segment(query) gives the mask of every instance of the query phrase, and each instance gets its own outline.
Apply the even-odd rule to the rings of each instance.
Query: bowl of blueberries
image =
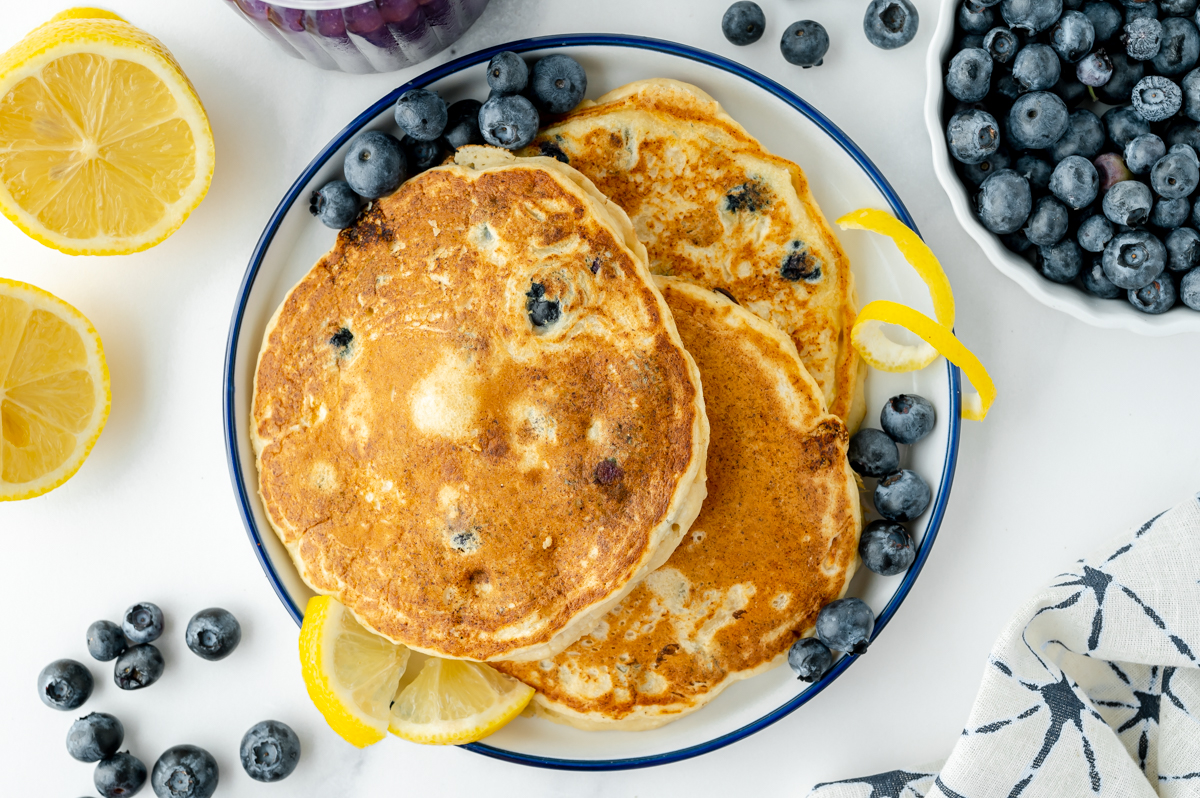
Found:
[[[929,54],[926,120],[933,142],[935,170],[961,223],[999,269],[1043,303],[1096,326],[1160,336],[1200,330],[1200,16],[1197,0],[945,0]]]

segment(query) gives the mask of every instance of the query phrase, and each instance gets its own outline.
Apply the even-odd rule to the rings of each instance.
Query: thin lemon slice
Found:
[[[911,364],[918,361],[918,356],[895,351],[916,349],[895,344],[878,332],[878,336],[891,345],[892,349],[882,346],[869,326],[873,321],[899,325],[920,337],[929,347],[947,358],[964,372],[978,392],[964,395],[962,417],[972,420],[983,420],[996,397],[996,388],[989,374],[978,358],[960,342],[949,329],[919,312],[904,305],[884,300],[878,300],[870,303],[861,310],[852,330],[851,337],[853,345],[870,365],[885,371],[912,371]]]
[[[340,602],[328,595],[311,598],[306,609],[299,642],[300,656],[304,679],[310,698],[334,731],[359,749],[384,739],[388,728],[389,708],[407,664],[410,652],[405,646],[395,644],[363,628]]]
[[[392,708],[390,731],[403,739],[423,744],[454,745],[473,742],[492,734],[516,717],[528,704],[534,693],[532,688],[481,663],[432,657],[427,660],[418,676],[397,695]]]
[[[86,317],[64,301],[32,285],[0,278],[0,497],[0,501],[32,498],[56,488],[76,473],[92,449],[107,420],[111,400],[109,374],[100,337]]]
[[[212,134],[203,106],[177,62],[161,42],[110,12],[89,8],[71,9],[33,31],[0,58],[0,211],[35,240],[69,254],[109,255],[136,252],[159,243],[178,228],[206,194],[212,176],[214,157]]]

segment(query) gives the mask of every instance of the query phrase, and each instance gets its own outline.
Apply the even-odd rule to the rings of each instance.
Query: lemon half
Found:
[[[485,664],[460,660],[451,660],[430,657],[417,677],[399,693],[392,708],[389,731],[404,739],[422,744],[455,745],[473,742],[492,734],[520,714],[534,695],[533,689]]]

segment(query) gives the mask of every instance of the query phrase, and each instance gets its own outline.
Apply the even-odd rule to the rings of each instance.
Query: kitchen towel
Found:
[[[1200,796],[1200,493],[1122,537],[1056,578],[1017,613],[993,647],[969,721],[941,769],[900,770],[817,785],[809,798],[1026,798],[1088,796],[1123,798]]]

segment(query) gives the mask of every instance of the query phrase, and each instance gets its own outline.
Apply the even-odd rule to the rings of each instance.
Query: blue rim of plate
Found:
[[[745,66],[715,54],[678,43],[650,38],[605,34],[578,34],[532,38],[501,44],[449,61],[396,88],[360,114],[315,157],[289,189],[272,215],[253,252],[237,298],[229,332],[224,371],[225,392],[223,411],[228,466],[241,515],[257,557],[275,592],[297,624],[302,624],[303,613],[294,603],[265,552],[249,503],[249,495],[239,464],[237,430],[234,409],[234,373],[237,345],[248,298],[265,254],[285,216],[314,175],[339,148],[396,101],[402,92],[429,84],[474,65],[484,63],[501,51],[524,52],[562,47],[601,46],[648,50],[691,60],[732,73],[769,92],[812,121],[854,159],[887,200],[893,214],[916,232],[916,224],[896,192],[866,154],[836,125],[806,101],[777,82]],[[797,696],[761,718],[706,742],[662,754],[618,759],[574,760],[515,753],[477,742],[460,747],[506,762],[544,768],[578,771],[607,771],[644,768],[681,761],[723,748],[770,726],[812,699],[859,658],[849,654],[838,660],[828,673]],[[881,633],[911,589],[930,552],[944,516],[954,478],[961,430],[961,382],[959,368],[946,362],[950,384],[950,428],[943,470],[928,524],[916,558],[896,592],[876,620],[872,641]]]

